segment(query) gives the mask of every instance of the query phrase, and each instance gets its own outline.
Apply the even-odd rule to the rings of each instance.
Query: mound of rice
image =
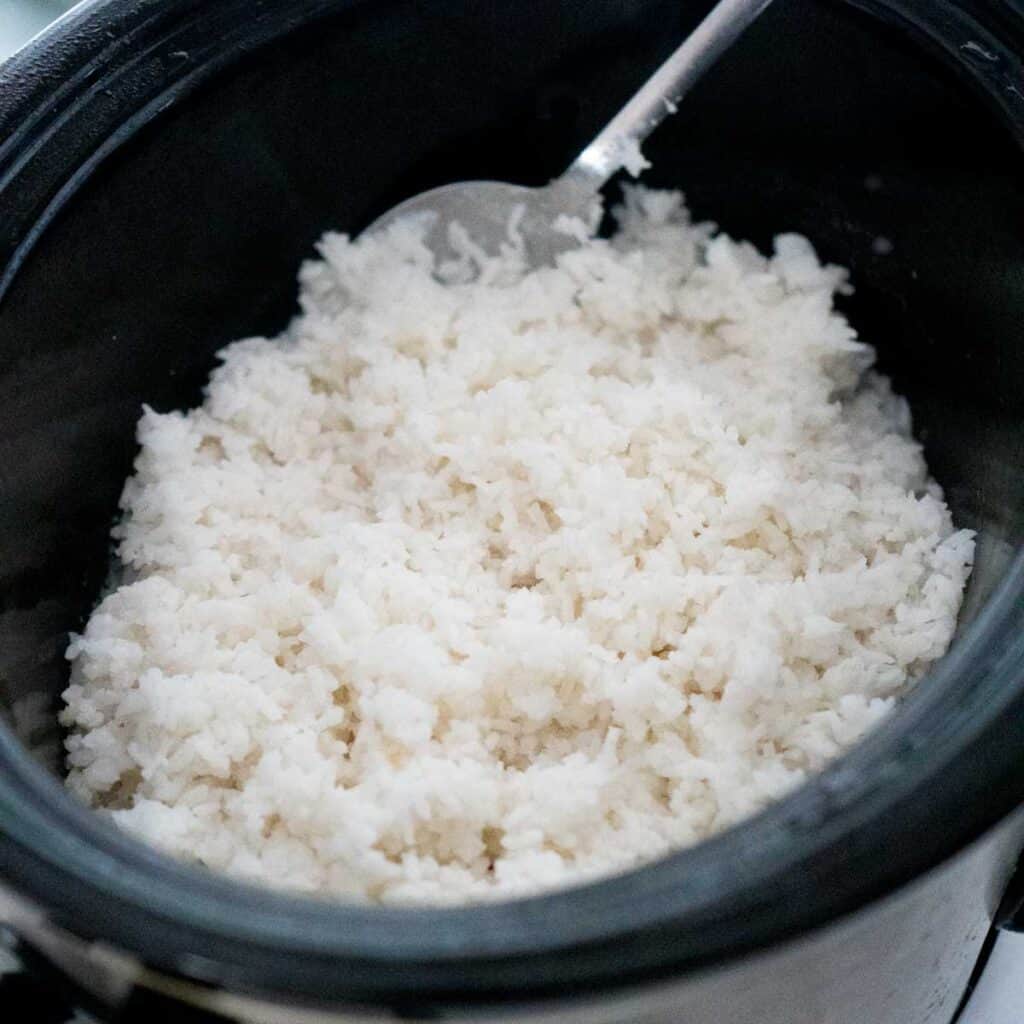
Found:
[[[780,235],[770,258],[690,220],[679,194],[630,190],[614,240],[593,240],[549,268],[526,273],[514,236],[499,259],[472,252],[437,275],[420,226],[408,222],[360,242],[330,233],[301,273],[301,313],[281,338],[244,340],[225,348],[200,409],[142,416],[139,454],[115,532],[124,575],[68,649],[74,672],[65,696],[70,788],[132,832],[179,856],[274,886],[383,902],[457,902],[523,894],[616,871],[699,840],[775,800],[859,738],[950,643],[972,555],[972,535],[955,529],[909,430],[908,408],[869,367],[874,353],[832,307],[846,274],[820,262],[804,237]]]

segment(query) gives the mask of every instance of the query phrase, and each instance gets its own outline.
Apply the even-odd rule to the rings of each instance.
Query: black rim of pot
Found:
[[[255,889],[173,862],[102,823],[41,769],[7,729],[0,726],[0,875],[78,935],[133,951],[154,967],[239,989],[358,1002],[471,1002],[563,996],[667,975],[770,945],[849,912],[932,868],[975,839],[1024,800],[1024,551],[976,622],[900,711],[819,777],[742,826],[629,874],[549,895],[474,908],[417,910],[344,906]],[[0,298],[47,223],[105,156],[199,83],[243,53],[331,12],[358,4],[345,0],[93,0],[68,14],[0,70]],[[1019,5],[987,3],[984,25],[966,12],[967,4],[905,0],[847,0],[871,14],[895,21],[967,73],[1001,113],[1009,132],[1024,141],[1021,63],[1004,37],[1008,23],[1024,32]],[[999,60],[965,66],[962,44],[977,40]],[[993,7],[1007,17],[995,37]],[[187,67],[171,57],[180,51],[192,54]]]

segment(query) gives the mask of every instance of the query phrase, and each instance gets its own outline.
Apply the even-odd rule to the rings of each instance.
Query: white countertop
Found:
[[[1024,1020],[1024,934],[1003,933],[997,941],[979,982],[958,1024],[1022,1024]]]
[[[25,41],[37,33],[72,5],[74,0],[0,0],[0,60],[6,58]]]

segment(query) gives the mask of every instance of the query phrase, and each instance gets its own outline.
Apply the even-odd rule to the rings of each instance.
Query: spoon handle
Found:
[[[581,187],[594,195],[617,170],[640,160],[638,147],[669,113],[674,113],[677,103],[688,90],[715,62],[769,4],[772,0],[720,0],[699,25],[571,164],[558,181]]]

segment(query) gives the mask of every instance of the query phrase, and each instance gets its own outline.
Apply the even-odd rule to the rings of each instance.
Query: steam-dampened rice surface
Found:
[[[526,893],[618,870],[704,838],[781,796],[861,736],[949,644],[972,556],[972,535],[958,532],[910,434],[908,408],[869,367],[874,353],[832,307],[846,274],[820,263],[805,238],[780,235],[771,258],[691,221],[677,193],[629,191],[618,234],[562,256],[556,267],[527,272],[513,238],[502,258],[437,270],[415,223],[358,242],[330,233],[301,274],[301,313],[281,338],[241,340],[225,349],[201,407],[186,413],[145,413],[138,428],[141,450],[116,530],[124,582],[104,599],[69,651],[74,673],[65,697],[70,787],[125,828],[177,855],[272,885],[387,902],[455,902]]]

